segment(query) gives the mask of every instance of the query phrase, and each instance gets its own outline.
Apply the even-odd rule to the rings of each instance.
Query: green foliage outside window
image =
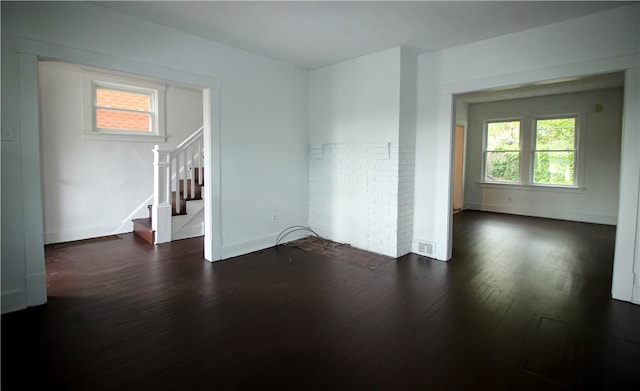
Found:
[[[490,181],[515,182],[519,182],[520,156],[520,121],[510,121],[508,122],[492,122],[487,124],[486,152],[485,161],[485,178]]]
[[[536,135],[534,157],[534,175],[533,182],[540,184],[571,185],[575,184],[575,118],[561,118],[557,119],[536,120]]]

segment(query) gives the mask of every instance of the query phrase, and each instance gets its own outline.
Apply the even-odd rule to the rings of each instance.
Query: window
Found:
[[[148,81],[86,71],[84,75],[84,139],[91,139],[133,141],[163,142],[166,140],[164,128],[164,85]]]
[[[101,130],[133,131],[150,132],[153,130],[155,116],[154,109],[154,92],[142,90],[124,89],[114,86],[94,84],[94,114],[95,128]]]
[[[488,122],[486,126],[485,149],[484,153],[485,157],[485,164],[484,179],[487,181],[504,182],[519,182],[520,160],[520,121],[507,121],[505,122]]]
[[[566,118],[538,119],[535,123],[535,147],[533,153],[533,183],[540,184],[575,186],[575,152],[576,120],[575,116]]]
[[[521,120],[517,119],[499,120],[489,120],[485,122],[484,134],[482,182],[491,185],[509,185],[534,186],[540,189],[553,187],[566,189],[560,191],[568,191],[572,188],[579,191],[580,177],[578,165],[578,151],[579,115],[567,114],[554,116],[526,117]]]

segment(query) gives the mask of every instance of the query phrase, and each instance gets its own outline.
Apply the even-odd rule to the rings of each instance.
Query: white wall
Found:
[[[39,68],[41,137],[45,243],[57,243],[132,231],[131,218],[148,217],[147,205],[153,193],[153,142],[138,142],[91,140],[84,139],[82,123],[83,107],[83,72],[81,68],[55,62],[41,62]],[[203,124],[203,110],[202,91],[167,84],[165,92],[166,143],[159,143],[163,148],[172,149]]]
[[[413,236],[414,192],[415,170],[415,155],[417,108],[417,53],[404,47],[401,52],[399,138],[398,187],[398,202],[397,243],[397,256],[401,256],[411,252]]]
[[[73,50],[85,53],[97,62],[111,65],[118,71],[123,64],[136,67],[135,73],[153,69],[164,75],[163,79],[172,80],[172,76],[186,73],[222,81],[219,112],[213,112],[213,119],[221,131],[220,184],[220,222],[222,242],[221,258],[226,258],[273,245],[277,235],[283,228],[308,221],[308,159],[307,72],[290,65],[164,27],[84,2],[2,3],[2,126],[16,129],[15,141],[2,142],[2,312],[40,303],[44,298],[40,290],[35,298],[30,296],[37,288],[44,289],[44,275],[42,225],[31,211],[36,211],[42,203],[39,191],[26,191],[38,187],[39,178],[22,178],[32,162],[39,164],[39,154],[22,154],[38,147],[38,142],[24,126],[39,127],[20,115],[20,88],[32,87],[33,81],[19,79],[30,63],[20,63],[16,51],[20,37],[52,44],[61,58]],[[21,102],[28,107],[33,107],[35,102]],[[272,213],[278,213],[276,222],[271,221]]]
[[[447,260],[451,258],[451,181],[452,133],[455,115],[451,106],[456,94],[508,86],[514,86],[566,77],[589,75],[626,70],[625,94],[637,101],[637,71],[640,60],[639,23],[640,5],[634,4],[592,15],[433,53],[420,55],[418,65],[418,119],[416,149],[416,180],[414,226],[414,238],[436,241],[436,259]],[[613,297],[625,300],[632,300],[634,260],[639,258],[636,254],[635,234],[638,220],[638,178],[640,174],[640,162],[631,155],[637,155],[638,145],[637,107],[629,107],[625,97],[619,210],[627,216],[624,221],[619,212],[618,232],[631,232],[623,237],[618,235],[614,268]]]
[[[400,101],[400,48],[394,48],[361,57],[348,61],[316,69],[309,73],[309,125],[310,143],[315,144],[338,143],[379,143],[398,142],[398,124]]]
[[[312,151],[309,164],[310,180],[309,222],[311,227],[322,235],[335,241],[347,243],[359,248],[388,255],[395,256],[397,249],[396,245],[399,135],[400,79],[401,49],[395,48],[311,71],[309,77],[309,131]]]
[[[621,134],[622,124],[622,89],[613,89],[475,104],[469,105],[469,126],[467,134],[465,200],[465,208],[498,212],[607,224],[616,224],[618,211]],[[482,179],[483,124],[486,120],[506,118],[521,118],[524,126],[530,126],[535,116],[557,115],[580,114],[579,129],[578,169],[581,191],[565,191],[561,189],[538,187],[524,187],[483,185],[479,183]],[[603,105],[603,112],[594,112],[597,104]]]

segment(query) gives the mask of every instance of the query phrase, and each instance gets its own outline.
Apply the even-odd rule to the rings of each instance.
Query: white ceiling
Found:
[[[627,4],[630,2],[596,1],[539,2],[521,1],[488,2],[484,1],[416,1],[412,2],[394,1],[367,2],[363,1],[328,2],[324,1],[283,2],[209,1],[199,2],[183,1],[100,1],[99,5],[222,43],[293,64],[308,70],[343,61],[381,50],[404,45],[425,52],[447,48],[574,18]]]

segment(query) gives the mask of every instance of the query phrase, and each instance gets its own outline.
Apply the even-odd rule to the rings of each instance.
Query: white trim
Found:
[[[26,296],[26,290],[13,289],[11,290],[3,291],[1,294],[1,304],[0,309],[2,314],[17,311],[23,309],[27,307]]]
[[[573,78],[622,71],[631,68],[637,67],[640,63],[639,57],[637,52],[593,60],[589,60],[535,69],[530,69],[519,72],[510,73],[444,83],[440,85],[442,93],[451,93],[457,95],[474,92],[484,91],[511,86],[522,86],[543,81],[567,78]]]
[[[640,67],[626,69],[625,76],[622,140],[619,207],[612,284],[612,298],[632,302],[640,303],[640,283],[638,279],[640,275],[640,156],[638,152],[640,145],[640,113],[637,108],[640,101]]]
[[[44,230],[41,169],[40,126],[39,106],[38,59],[36,55],[23,53],[18,53],[19,67],[18,71],[19,81],[19,106],[22,179],[21,183],[22,187],[23,210],[26,299],[27,306],[33,306],[43,304],[47,301],[45,278],[32,280],[30,276],[37,276],[45,273],[45,268],[43,234]]]
[[[175,233],[172,237],[172,241],[179,240],[187,239],[189,238],[200,237],[204,235],[204,225],[203,223],[199,226],[192,226],[184,228]]]
[[[42,211],[42,201],[40,162],[40,144],[38,92],[38,58],[56,59],[61,61],[165,80],[203,89],[203,94],[213,99],[204,98],[204,116],[209,118],[204,127],[205,140],[213,141],[204,145],[205,163],[205,174],[211,181],[204,193],[206,209],[205,216],[209,221],[210,230],[205,232],[205,244],[210,243],[204,257],[212,261],[221,254],[222,233],[221,210],[221,176],[220,93],[221,81],[212,77],[141,62],[135,60],[78,48],[24,38],[16,38],[16,46],[20,63],[18,72],[20,80],[19,87],[23,179],[22,184],[22,193],[25,198],[24,225],[26,276],[44,272],[44,253]],[[37,294],[46,291],[46,281],[41,281],[42,289],[29,286]],[[33,296],[27,291],[27,297]],[[28,305],[34,305],[31,299]],[[46,302],[46,296],[41,298]],[[217,180],[213,181],[212,174]]]
[[[70,65],[72,67],[80,69],[82,76],[82,114],[83,140],[122,141],[160,143],[166,143],[167,139],[165,125],[165,99],[166,83],[157,82],[142,78],[136,78],[131,75],[123,76],[106,73],[85,70],[83,67]],[[97,86],[116,90],[148,95],[151,100],[150,108],[151,122],[151,131],[145,132],[115,129],[97,129],[96,124],[95,113],[97,108],[95,104],[95,95]]]
[[[45,234],[45,244],[63,243],[68,242],[112,235],[129,233],[133,231],[133,224],[130,219],[127,221],[122,221],[106,224],[61,231],[49,232]]]
[[[136,142],[145,142],[153,144],[162,143],[166,143],[167,136],[163,136],[145,133],[136,134],[124,131],[123,132],[113,131],[82,131],[82,138],[85,140],[117,141]]]
[[[160,65],[144,63],[140,61],[94,51],[87,48],[75,48],[60,44],[21,37],[16,40],[17,53],[24,53],[33,54],[46,59],[54,59],[73,64],[94,67],[112,72],[139,76],[144,79],[164,80],[178,83],[185,86],[199,88],[205,87],[220,90],[223,83],[218,79],[209,76],[165,67]]]
[[[507,206],[499,204],[466,203],[464,209],[519,215],[546,218],[581,222],[599,224],[612,225],[616,225],[617,221],[617,216],[589,214],[587,213],[569,212],[559,209],[548,209],[544,210],[535,208],[512,206]]]
[[[439,84],[439,99],[448,94],[462,95],[462,94],[518,85],[524,85],[537,82],[564,78],[585,76],[622,71],[626,71],[625,86],[625,105],[623,113],[623,121],[638,115],[638,110],[627,103],[634,100],[628,99],[631,94],[636,98],[639,90],[637,86],[637,75],[640,58],[637,53],[609,57],[602,59],[589,60],[580,62],[493,76],[482,77]],[[627,264],[628,260],[623,260],[620,249],[630,248],[630,237],[621,238],[621,219],[626,219],[621,212],[618,216],[618,228],[616,238],[616,249],[614,261],[614,273],[612,293],[613,297],[622,300],[631,301],[632,291],[628,277],[632,268]],[[450,202],[446,202],[444,191],[436,201],[436,208],[434,218],[434,224],[441,228],[436,231],[437,237],[445,238],[445,232],[451,231],[451,214]],[[619,209],[632,208],[629,212],[635,216],[634,225],[638,220],[638,206],[631,207],[626,199],[625,190],[638,195],[638,182],[625,185],[621,179],[620,204]],[[636,141],[637,128],[627,125],[623,129],[623,150],[636,147],[632,146],[625,147],[624,141],[625,135]],[[455,111],[443,105],[437,112],[438,116],[450,115],[455,124]],[[449,168],[453,166],[453,162],[448,155],[438,156],[437,163]],[[439,248],[447,247],[450,256],[453,243],[451,233],[446,240],[442,242]],[[624,157],[621,163],[622,172],[626,168],[637,170],[637,166],[630,162],[625,162]],[[442,145],[442,149],[453,148],[453,142],[447,140],[450,144]],[[453,133],[455,128],[449,125],[448,133]],[[636,80],[635,84],[629,80]],[[435,188],[440,189],[437,183]],[[620,274],[615,274],[618,269]],[[449,184],[446,189],[453,185]],[[439,250],[438,256],[442,255]]]
[[[26,285],[26,303],[28,307],[30,307],[45,304],[47,300],[47,292],[46,275],[44,265],[42,271],[35,273],[31,274],[27,274],[25,279]]]
[[[533,184],[510,183],[506,182],[495,182],[479,181],[475,183],[479,187],[501,189],[529,191],[551,192],[564,193],[571,193],[582,194],[587,189],[584,187],[577,187],[553,185]]]
[[[276,239],[281,231],[254,238],[250,240],[234,243],[227,245],[223,245],[222,252],[222,259],[226,259],[243,255],[275,246]],[[308,233],[302,232],[295,232],[286,236],[286,241],[281,241],[281,245],[304,237],[308,235]]]

